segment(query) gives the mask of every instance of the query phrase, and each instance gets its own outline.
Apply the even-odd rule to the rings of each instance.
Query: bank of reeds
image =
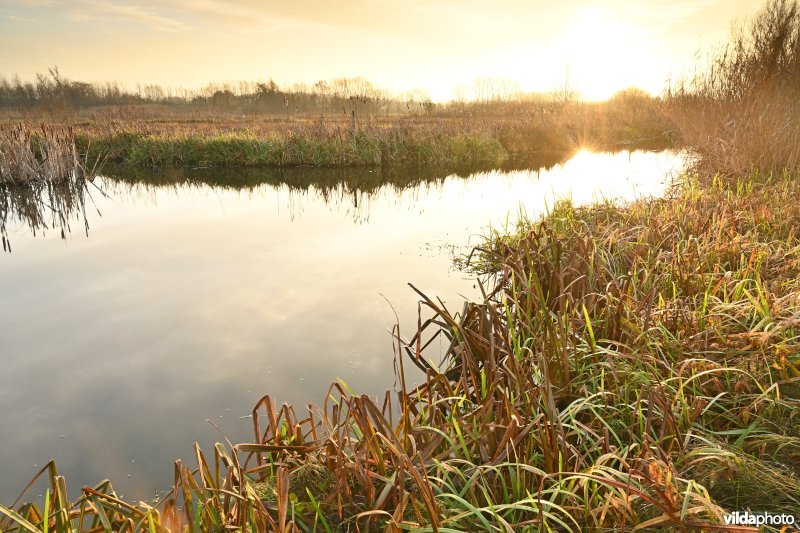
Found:
[[[526,105],[517,109],[513,103],[497,104],[474,113],[468,108],[428,117],[377,117],[366,121],[313,117],[208,117],[194,121],[99,120],[77,127],[79,149],[93,159],[102,157],[112,164],[131,167],[281,167],[304,166],[327,167],[361,167],[424,165],[483,165],[543,156],[564,160],[581,148],[614,150],[621,149],[658,149],[672,146],[672,137],[658,103],[653,98],[629,93],[606,104],[572,103],[555,109]]]
[[[238,105],[209,107],[198,103],[164,104],[142,102],[126,106],[79,107],[65,114],[50,114],[43,108],[1,110],[0,121],[53,122],[73,125],[82,151],[89,150],[92,157],[109,155],[113,163],[131,166],[337,166],[374,166],[378,165],[496,163],[498,159],[546,155],[565,158],[581,148],[612,150],[623,149],[656,149],[674,146],[672,129],[661,100],[636,89],[627,89],[605,102],[584,102],[576,99],[558,100],[544,95],[538,98],[522,97],[447,103],[397,110],[351,105],[333,108],[321,107],[317,112],[292,108],[243,111]]]
[[[42,125],[38,128],[32,128],[22,124],[0,127],[0,184],[16,185],[37,182],[57,182],[82,178],[86,175],[85,158],[80,157],[76,146],[73,128],[48,125]]]
[[[51,485],[45,500],[2,509],[4,530],[21,524],[29,530],[95,530],[204,531],[232,527],[262,531],[499,530],[615,531],[664,527],[687,530],[722,530],[724,512],[747,509],[792,514],[800,504],[800,281],[800,182],[789,175],[687,185],[672,198],[581,208],[560,204],[543,220],[523,223],[517,232],[491,236],[470,262],[490,283],[484,300],[455,313],[420,293],[423,316],[412,339],[396,337],[400,394],[374,400],[334,383],[320,409],[298,411],[267,396],[253,409],[254,442],[217,446],[209,457],[196,448],[192,467],[177,461],[173,489],[157,507],[124,503],[105,482],[71,502],[53,464],[42,471]],[[450,346],[444,362],[429,361],[426,348],[432,335],[441,335]],[[415,389],[405,385],[417,365],[427,373],[424,383]]]
[[[800,4],[795,0],[771,0],[758,15],[735,30],[730,43],[712,55],[708,67],[701,69],[699,74],[672,89],[668,102],[673,117],[685,143],[697,151],[705,173],[723,173],[731,176],[740,175],[756,169],[777,171],[800,168]]]

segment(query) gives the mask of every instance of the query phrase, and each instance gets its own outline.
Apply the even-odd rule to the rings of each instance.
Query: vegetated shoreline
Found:
[[[503,530],[616,531],[627,529],[724,530],[725,514],[737,511],[795,516],[800,505],[800,240],[800,165],[793,130],[800,87],[800,7],[796,1],[772,0],[730,52],[723,54],[709,76],[675,99],[687,107],[709,113],[686,113],[682,136],[698,155],[698,167],[665,198],[578,208],[562,202],[542,219],[523,221],[515,232],[489,235],[469,263],[485,279],[485,298],[456,313],[418,292],[427,313],[416,335],[407,341],[395,330],[400,391],[394,404],[389,393],[378,401],[356,394],[340,382],[331,386],[320,410],[301,414],[266,395],[253,410],[255,442],[215,447],[212,458],[195,447],[194,467],[176,461],[174,486],[157,508],[120,502],[109,483],[85,489],[75,502],[67,498],[65,481],[51,462],[40,473],[51,484],[44,500],[0,508],[2,528],[21,526],[31,531],[78,529],[185,531],[237,528],[261,531],[360,530]],[[427,361],[423,334],[443,335],[449,343],[448,357],[437,368]],[[405,386],[405,370],[412,363],[426,370],[426,382],[412,390]],[[749,124],[738,117],[769,117],[753,122],[755,139],[748,138]]]
[[[668,121],[654,109],[645,118],[627,119],[623,128],[608,126],[605,116],[587,112],[581,103],[573,103],[549,112],[537,111],[528,116],[507,115],[510,104],[491,106],[470,117],[426,116],[366,117],[365,121],[352,122],[313,116],[284,118],[254,117],[250,122],[234,115],[208,116],[189,123],[179,117],[159,123],[142,120],[107,120],[76,127],[76,141],[89,160],[101,158],[112,164],[133,167],[283,167],[300,166],[323,167],[383,167],[417,165],[498,165],[508,160],[535,157],[564,159],[582,147],[604,150],[672,148],[676,142]]]
[[[498,166],[513,162],[565,160],[581,148],[609,151],[644,149],[648,150],[673,148],[677,145],[666,133],[656,137],[621,139],[592,138],[568,132],[555,127],[551,130],[498,131],[458,125],[431,129],[406,127],[400,123],[380,129],[311,131],[305,127],[283,132],[180,130],[178,125],[169,126],[158,132],[136,130],[136,126],[124,125],[118,131],[86,132],[78,128],[49,124],[35,128],[23,124],[11,126],[15,130],[24,129],[32,144],[37,144],[42,131],[60,133],[59,139],[66,144],[62,150],[79,152],[83,166],[95,167],[98,163],[118,168],[274,168],[307,167],[332,168],[355,167],[458,166]],[[0,126],[0,137],[8,136],[9,126]],[[0,149],[7,152],[6,143],[0,138]]]
[[[342,79],[307,87],[282,88],[273,83],[244,83],[177,94],[152,87],[130,93],[113,83],[99,84],[65,79],[55,67],[31,82],[0,77],[0,124],[59,125],[73,127],[82,150],[92,160],[105,156],[113,163],[134,166],[369,166],[410,164],[494,163],[521,154],[565,154],[579,147],[615,149],[671,146],[674,141],[672,124],[664,109],[664,100],[634,88],[624,89],[605,102],[581,102],[568,86],[552,94],[526,94],[512,90],[500,80],[482,80],[475,86],[474,100],[434,104],[419,95],[392,96],[362,79]]]
[[[20,99],[24,107],[0,107],[0,130],[22,123],[33,129],[43,123],[52,128],[72,128],[77,146],[88,162],[102,160],[118,166],[157,168],[168,167],[275,167],[312,166],[323,167],[494,164],[530,154],[562,158],[582,147],[601,150],[673,148],[678,141],[663,100],[634,89],[623,91],[606,102],[585,102],[570,98],[542,97],[535,100],[494,99],[423,106],[384,100],[373,95],[334,100],[319,94],[284,93],[282,98],[303,100],[298,110],[271,105],[277,93],[247,93],[220,100],[212,97],[160,102],[137,97],[131,105],[97,105],[102,101],[116,102],[119,96],[101,98],[102,87],[96,87],[95,105],[85,107],[84,99],[73,94],[72,86],[85,88],[89,85],[57,78],[55,84],[40,76],[39,87],[6,88],[6,94],[31,94],[30,99]],[[336,113],[330,108],[342,106]]]
[[[196,135],[153,135],[133,133],[123,133],[97,138],[81,136],[76,139],[80,150],[91,160],[100,159],[110,164],[126,167],[147,167],[152,168],[175,167],[205,168],[210,167],[260,167],[264,168],[287,167],[372,167],[398,165],[445,164],[470,165],[499,163],[508,158],[508,154],[497,139],[487,135],[465,134],[418,136],[395,132],[381,133],[357,132],[340,135],[310,135],[299,133],[261,137],[245,133],[210,136]]]

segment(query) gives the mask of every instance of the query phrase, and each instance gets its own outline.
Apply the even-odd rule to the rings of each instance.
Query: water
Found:
[[[574,203],[662,194],[669,177],[678,172],[684,161],[677,154],[641,152],[610,154],[580,153],[565,163],[536,171],[497,171],[447,176],[447,172],[383,174],[369,171],[207,172],[190,178],[167,171],[148,184],[103,178],[86,205],[87,234],[80,213],[65,240],[58,231],[34,232],[21,213],[5,227],[13,252],[0,255],[0,406],[0,501],[8,504],[42,464],[55,458],[75,497],[80,487],[109,478],[126,498],[145,499],[171,484],[171,462],[178,457],[191,461],[193,441],[209,448],[220,436],[207,421],[216,423],[234,442],[253,439],[248,413],[264,393],[299,406],[321,402],[329,384],[340,377],[358,392],[376,395],[393,386],[391,327],[397,311],[402,333],[413,336],[418,298],[406,284],[410,282],[459,311],[464,298],[478,298],[474,280],[452,268],[452,254],[467,251],[491,225],[502,227],[523,211],[532,217],[559,198],[572,197]]]

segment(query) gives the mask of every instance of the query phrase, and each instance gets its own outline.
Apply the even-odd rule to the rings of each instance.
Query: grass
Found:
[[[393,167],[415,165],[498,165],[506,161],[548,158],[562,161],[581,148],[608,149],[655,149],[673,146],[672,134],[659,100],[633,92],[621,94],[607,103],[572,102],[560,104],[552,103],[502,102],[452,106],[430,111],[423,116],[408,114],[354,116],[272,115],[244,115],[200,109],[190,116],[144,105],[131,115],[119,115],[108,109],[96,111],[87,117],[82,113],[56,118],[41,114],[9,119],[10,128],[28,131],[38,122],[67,124],[57,128],[69,128],[82,160],[101,161],[120,167],[139,168],[346,167]]]
[[[355,123],[344,119],[307,116],[241,116],[230,114],[209,115],[202,113],[192,118],[177,116],[165,119],[127,119],[99,118],[75,125],[80,146],[94,159],[102,155],[116,165],[147,167],[181,166],[190,167],[267,167],[316,166],[320,167],[479,164],[497,164],[505,160],[547,156],[566,159],[580,147],[590,146],[600,149],[661,148],[672,146],[671,134],[653,99],[647,101],[647,112],[629,113],[628,104],[613,102],[605,105],[576,102],[556,108],[504,103],[474,111],[469,108],[450,110],[424,116],[376,116]]]
[[[561,101],[550,98],[464,102],[411,107],[401,112],[394,103],[390,111],[381,111],[381,106],[353,104],[334,111],[319,103],[319,110],[286,108],[279,112],[247,107],[248,95],[234,98],[229,106],[184,102],[78,107],[51,112],[49,106],[0,108],[0,124],[58,124],[73,127],[81,154],[88,153],[90,161],[102,156],[117,165],[148,167],[183,166],[187,167],[394,166],[413,164],[494,164],[507,159],[548,156],[565,159],[582,147],[608,150],[665,148],[674,146],[674,134],[662,100],[635,90],[626,90],[606,102]],[[43,88],[50,103],[55,96]]]
[[[496,164],[508,157],[498,140],[487,136],[464,134],[442,135],[412,135],[395,131],[388,132],[317,135],[302,133],[293,133],[260,137],[246,133],[217,135],[209,137],[190,135],[158,135],[135,133],[121,133],[94,139],[87,136],[79,137],[79,144],[90,157],[105,157],[109,163],[133,167],[287,167],[302,166],[327,167],[438,164]]]

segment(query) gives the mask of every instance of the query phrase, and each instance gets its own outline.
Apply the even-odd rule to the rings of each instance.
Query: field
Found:
[[[252,95],[242,95],[223,106],[196,99],[165,103],[144,102],[76,108],[58,100],[55,110],[41,101],[30,108],[6,109],[0,116],[0,129],[19,126],[34,128],[41,122],[53,127],[72,127],[78,149],[89,161],[127,167],[195,167],[366,166],[488,164],[545,156],[564,160],[580,148],[611,149],[658,149],[675,145],[673,130],[662,101],[636,91],[623,91],[609,102],[595,103],[546,99],[537,102],[497,101],[400,107],[398,102],[369,101],[372,106],[348,99],[337,106],[328,101],[316,103],[318,110],[292,109],[277,113],[251,101]]]

